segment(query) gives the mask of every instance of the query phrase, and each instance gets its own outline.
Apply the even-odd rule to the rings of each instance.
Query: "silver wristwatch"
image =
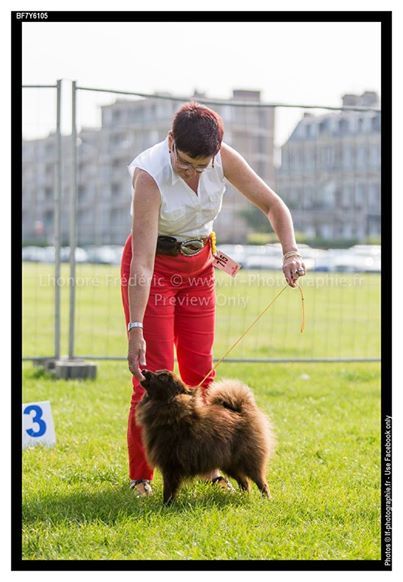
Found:
[[[133,328],[139,328],[143,329],[143,323],[141,322],[135,321],[133,322],[129,322],[128,325],[127,329],[129,333]]]

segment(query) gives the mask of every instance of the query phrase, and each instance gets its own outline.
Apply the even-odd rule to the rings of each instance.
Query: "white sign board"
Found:
[[[56,439],[50,401],[32,403],[23,404],[22,409],[22,438],[23,448],[34,446],[39,444],[53,447],[56,443]]]

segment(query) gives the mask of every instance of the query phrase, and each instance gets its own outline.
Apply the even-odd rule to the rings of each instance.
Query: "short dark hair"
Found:
[[[223,121],[219,114],[205,106],[201,105],[196,102],[190,102],[182,105],[175,115],[172,126],[172,133],[177,149],[194,158],[213,156],[219,151],[222,142],[224,131]]]

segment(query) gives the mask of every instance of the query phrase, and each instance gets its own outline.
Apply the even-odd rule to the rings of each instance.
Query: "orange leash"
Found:
[[[217,369],[224,359],[236,346],[246,335],[250,330],[274,303],[278,298],[285,290],[289,286],[286,284],[275,296],[271,301],[242,334],[230,347],[206,375],[198,385],[199,388],[211,373],[213,371]],[[301,297],[301,323],[300,332],[303,333],[305,325],[305,320],[304,297],[303,292],[301,287],[298,284],[297,287],[299,289]]]

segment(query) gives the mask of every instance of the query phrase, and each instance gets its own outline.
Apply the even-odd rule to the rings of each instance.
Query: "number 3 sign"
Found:
[[[53,446],[56,442],[55,432],[54,427],[50,403],[50,401],[43,402],[23,404],[22,408],[23,426],[22,436],[23,448],[40,444],[48,446]]]

